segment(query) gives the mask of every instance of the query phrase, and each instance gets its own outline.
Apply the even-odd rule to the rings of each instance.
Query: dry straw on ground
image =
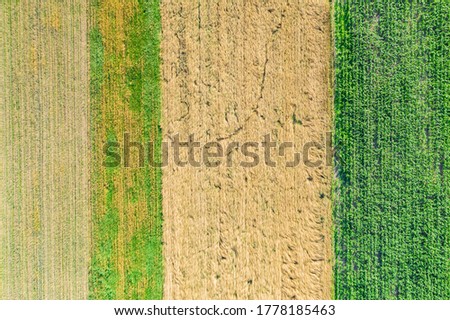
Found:
[[[263,134],[272,133],[280,141],[293,141],[298,145],[311,141],[321,142],[331,125],[329,105],[330,1],[203,1],[193,2],[168,0],[162,2],[163,39],[162,44],[163,133],[166,137],[178,133],[185,139],[191,133],[201,142],[218,141],[261,141]],[[178,167],[171,161],[163,173],[164,247],[165,267],[165,299],[310,299],[331,297],[331,242],[330,167],[309,168],[302,165],[294,168],[258,166],[253,168],[231,167],[206,168]],[[324,151],[320,149],[315,156],[323,159]],[[235,164],[243,158],[236,154]]]

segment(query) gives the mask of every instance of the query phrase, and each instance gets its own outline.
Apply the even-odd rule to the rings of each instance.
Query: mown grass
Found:
[[[93,159],[92,183],[93,187],[92,247],[89,286],[90,299],[161,299],[163,281],[162,250],[161,173],[159,168],[146,167],[132,169],[121,166],[113,168],[102,167],[105,160],[102,146],[107,141],[118,141],[123,147],[123,134],[127,132],[133,133],[133,141],[155,141],[156,154],[160,154],[161,134],[159,124],[160,118],[159,53],[160,31],[159,1],[151,0],[128,0],[121,3],[105,0],[100,0],[91,4],[91,17],[93,22],[90,33],[90,58]],[[120,24],[122,17],[124,24]]]
[[[336,0],[335,5],[335,45],[336,49],[335,104],[335,138],[337,183],[334,189],[335,249],[336,255],[335,278],[335,295],[337,299],[450,299],[450,144],[450,1],[388,1]]]

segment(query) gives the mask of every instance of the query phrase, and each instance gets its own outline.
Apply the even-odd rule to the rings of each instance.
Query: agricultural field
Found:
[[[89,31],[90,47],[90,62],[91,134],[93,143],[92,172],[92,234],[91,257],[89,269],[89,299],[162,299],[162,241],[161,170],[147,165],[141,166],[140,161],[145,160],[131,149],[128,167],[123,153],[120,165],[108,165],[112,159],[105,159],[105,142],[116,142],[123,149],[126,134],[131,142],[140,143],[155,140],[155,153],[159,155],[161,136],[159,125],[161,111],[159,81],[159,47],[160,27],[159,2],[155,0],[143,1],[128,1],[100,0],[91,2],[91,27]]]
[[[90,238],[89,219],[89,158],[90,154],[88,101],[89,97],[87,18],[87,2],[82,0],[16,1],[4,1],[0,5],[1,50],[0,59],[0,84],[1,88],[0,123],[0,139],[2,147],[0,161],[0,299],[86,299],[88,295],[88,271]]]
[[[450,299],[450,293],[450,108],[450,1],[352,1],[336,0],[335,5],[335,140],[335,182],[333,192],[335,228],[335,298],[340,299]]]
[[[0,5],[0,267],[0,299],[450,299],[450,0],[298,0],[218,0],[1,0]],[[276,145],[265,149],[266,138]]]
[[[161,169],[112,167],[105,167],[104,145],[106,141],[115,141],[122,144],[125,133],[134,141],[156,140],[155,153],[159,155],[160,133],[159,44],[160,30],[159,5],[157,1],[87,1],[81,0],[53,1],[4,1],[0,6],[1,22],[1,79],[2,90],[0,114],[1,127],[0,136],[4,148],[0,160],[0,224],[1,228],[0,299],[162,299],[162,260]],[[133,153],[130,166],[139,161]]]
[[[303,1],[289,4],[281,1],[202,1],[164,1],[161,6],[162,26],[162,125],[164,140],[179,134],[180,141],[187,141],[190,134],[201,145],[216,142],[226,148],[231,143],[258,142],[268,133],[277,141],[293,141],[300,147],[310,141],[322,142],[331,127],[329,82],[331,46],[330,6],[327,0]],[[303,165],[287,168],[284,162],[272,168],[263,163],[251,168],[239,166],[245,157],[234,147],[231,165],[207,166],[178,166],[172,160],[163,168],[164,264],[165,270],[164,297],[168,299],[328,299],[332,297],[331,192],[331,168],[322,161],[322,166],[313,168]],[[316,150],[317,159],[325,160],[324,150]],[[198,160],[199,152],[192,155]]]

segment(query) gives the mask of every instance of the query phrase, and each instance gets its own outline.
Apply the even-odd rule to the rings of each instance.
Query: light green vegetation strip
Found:
[[[337,184],[334,189],[335,245],[336,258],[335,275],[335,294],[337,299],[450,299],[450,233],[450,75],[450,1],[352,1],[336,0],[335,5],[335,35],[336,57],[335,98],[335,136]]]
[[[91,3],[90,52],[91,120],[93,148],[92,173],[92,200],[93,204],[91,260],[89,278],[89,295],[91,299],[161,299],[163,278],[162,254],[161,173],[160,168],[153,168],[146,162],[144,167],[138,167],[138,160],[134,161],[129,168],[125,168],[123,159],[124,133],[129,134],[132,141],[144,142],[155,141],[155,155],[160,155],[161,135],[159,124],[160,120],[160,82],[159,67],[160,21],[159,2],[152,0],[128,0],[122,1],[100,0]],[[113,159],[106,157],[104,146],[107,141],[117,141],[121,147],[109,149],[121,155],[121,163],[114,167],[105,167],[105,161],[110,163]]]

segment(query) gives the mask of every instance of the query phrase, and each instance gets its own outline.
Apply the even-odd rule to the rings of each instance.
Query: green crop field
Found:
[[[450,76],[450,1],[354,1],[336,0],[335,5],[335,151],[336,157],[335,166],[336,182],[334,187],[335,250],[336,254],[335,277],[335,295],[337,299],[450,299]]]

